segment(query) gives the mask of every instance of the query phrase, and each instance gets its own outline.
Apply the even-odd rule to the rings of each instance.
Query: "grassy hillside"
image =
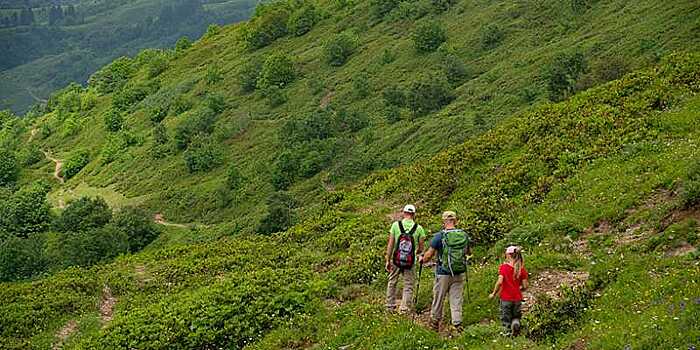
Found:
[[[0,27],[0,49],[4,52],[0,62],[0,108],[10,108],[18,113],[25,113],[32,106],[48,98],[50,94],[72,82],[85,83],[90,75],[102,66],[123,55],[133,55],[145,48],[172,47],[180,37],[199,38],[210,24],[234,23],[248,18],[255,5],[255,1],[198,1],[188,0],[165,3],[151,0],[133,1],[40,1],[28,3],[33,15],[31,24],[22,24]],[[27,4],[6,3],[0,4],[0,23],[20,12]],[[59,3],[63,15],[58,19],[50,18],[49,13]]]
[[[85,89],[72,86],[54,95],[42,116],[20,121],[2,117],[2,145],[22,159],[39,158],[20,169],[15,189],[40,180],[53,183],[48,199],[57,207],[83,195],[100,195],[115,209],[136,204],[184,226],[168,226],[145,250],[88,267],[57,268],[32,280],[1,283],[0,341],[6,348],[101,348],[400,349],[507,348],[685,348],[697,346],[700,297],[697,292],[700,167],[697,120],[700,110],[700,58],[697,54],[697,8],[691,3],[624,2],[547,4],[540,2],[417,2],[401,2],[387,11],[376,3],[315,3],[311,30],[296,37],[299,21],[283,21],[291,35],[274,31],[281,18],[306,18],[305,6],[279,4],[260,8],[252,21],[212,31],[192,46],[166,51],[146,51],[103,68]],[[430,300],[431,271],[422,274],[417,320],[383,313],[383,292],[386,281],[381,259],[386,230],[396,210],[408,201],[418,204],[420,223],[436,232],[441,210],[454,209],[478,245],[470,276],[464,334],[438,334],[423,326]],[[499,336],[496,304],[487,298],[506,244],[523,244],[533,284],[525,336],[514,340]],[[62,161],[63,185],[53,178],[55,163],[41,157],[41,150]]]

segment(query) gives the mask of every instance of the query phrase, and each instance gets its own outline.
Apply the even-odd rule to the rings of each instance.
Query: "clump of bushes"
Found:
[[[424,75],[413,81],[409,84],[406,95],[407,105],[416,115],[423,115],[440,109],[453,101],[455,97],[449,83],[445,77],[439,74],[431,74],[429,75]]]
[[[127,110],[133,105],[145,99],[152,91],[156,90],[155,86],[142,84],[127,84],[118,90],[113,96],[112,104],[114,108],[123,111]]]
[[[575,90],[576,84],[579,78],[587,69],[587,63],[583,54],[578,51],[573,53],[561,53],[556,55],[550,63],[546,66],[544,74],[546,79],[549,92],[550,100],[557,101],[564,99],[572,94]]]
[[[274,193],[267,198],[268,213],[261,221],[258,227],[258,232],[264,234],[269,234],[286,230],[287,229],[292,226],[295,220],[294,209],[297,205],[296,201],[286,192],[279,191]]]
[[[201,136],[196,136],[183,155],[187,169],[191,173],[208,171],[216,167],[222,163],[223,159],[223,153],[210,138]]]
[[[256,81],[256,87],[259,89],[265,89],[274,86],[282,88],[292,82],[296,77],[296,72],[293,61],[288,55],[281,53],[276,53],[267,57],[262,65]]]
[[[63,174],[66,179],[70,179],[79,173],[90,161],[90,156],[87,150],[78,150],[71,154],[69,158],[64,162],[62,170]]]
[[[344,65],[355,51],[357,46],[357,38],[352,34],[344,31],[343,33],[337,34],[325,43],[323,47],[325,60],[330,66],[340,66]]]
[[[17,158],[13,152],[7,149],[0,149],[0,186],[8,186],[15,183],[18,180],[19,170]]]
[[[318,20],[318,14],[316,9],[312,4],[307,4],[298,10],[292,13],[289,18],[287,26],[290,33],[296,36],[301,36],[307,33],[311,30]]]
[[[117,132],[121,130],[123,126],[123,116],[118,110],[114,109],[110,109],[110,110],[106,112],[103,118],[106,130],[113,132]]]
[[[288,32],[287,24],[289,20],[289,11],[283,2],[256,8],[256,16],[248,22],[242,33],[242,39],[246,47],[250,50],[255,50],[267,46],[277,39],[285,36]]]
[[[365,72],[360,72],[352,77],[352,93],[356,99],[360,99],[365,98],[370,95],[370,88],[369,75]]]
[[[432,52],[438,49],[443,43],[447,41],[447,32],[440,22],[433,20],[425,21],[418,24],[412,36],[415,50],[421,53]]]
[[[126,57],[122,57],[115,60],[111,63],[95,73],[90,77],[88,82],[89,86],[94,87],[99,93],[104,94],[113,92],[124,86],[134,73],[135,69],[132,64],[132,59]]]
[[[43,231],[49,227],[51,218],[50,206],[47,204],[46,197],[50,188],[46,183],[38,182],[28,186],[24,186],[13,192],[0,186],[0,238],[3,234],[25,238]]]
[[[83,197],[79,199],[71,202],[54,222],[54,227],[58,232],[83,231],[104,226],[112,219],[112,211],[103,198],[99,197],[92,198],[88,197]]]
[[[694,163],[691,167],[688,173],[687,179],[683,183],[681,194],[681,198],[686,206],[690,206],[700,204],[700,163]]]
[[[480,35],[480,44],[483,49],[490,49],[494,48],[500,44],[504,37],[504,32],[498,24],[494,23],[491,23],[482,28]]]
[[[173,137],[176,147],[181,150],[188,148],[188,147],[195,136],[200,134],[209,135],[213,132],[215,123],[217,119],[217,115],[208,109],[203,109],[192,112],[176,126],[174,135]]]
[[[255,58],[248,61],[243,65],[238,74],[239,83],[242,92],[247,93],[253,92],[256,89],[258,77],[262,69],[262,62]]]

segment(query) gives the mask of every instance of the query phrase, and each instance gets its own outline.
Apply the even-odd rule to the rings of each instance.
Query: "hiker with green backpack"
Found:
[[[386,299],[386,306],[389,312],[394,312],[396,308],[396,301],[397,287],[400,277],[403,277],[403,294],[399,312],[403,314],[413,310],[413,291],[415,280],[414,266],[418,255],[423,251],[423,247],[426,234],[423,228],[415,222],[416,210],[415,205],[407,204],[402,211],[402,219],[397,221],[392,224],[389,234],[385,258],[385,269],[389,274]]]
[[[443,312],[443,305],[446,298],[449,300],[452,324],[458,333],[462,331],[462,321],[463,291],[466,279],[468,257],[471,253],[469,237],[465,231],[457,228],[457,214],[452,211],[447,211],[442,214],[443,229],[434,236],[427,252],[419,260],[420,264],[430,261],[436,254],[438,258],[431,309],[431,326],[435,331],[439,331]]]

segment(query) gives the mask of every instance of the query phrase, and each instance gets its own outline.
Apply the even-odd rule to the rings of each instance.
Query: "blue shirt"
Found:
[[[436,275],[451,275],[450,271],[442,266],[442,262],[440,260],[442,256],[443,252],[442,235],[443,231],[439,231],[431,240],[430,246],[437,251],[437,260]]]

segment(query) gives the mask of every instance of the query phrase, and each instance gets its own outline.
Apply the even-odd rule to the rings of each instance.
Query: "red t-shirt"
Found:
[[[499,268],[499,275],[503,276],[503,281],[501,289],[500,296],[501,300],[507,301],[511,301],[515,302],[522,301],[522,294],[520,288],[522,280],[528,279],[528,273],[524,267],[521,268],[520,278],[516,280],[514,277],[514,269],[511,265],[504,263]]]

